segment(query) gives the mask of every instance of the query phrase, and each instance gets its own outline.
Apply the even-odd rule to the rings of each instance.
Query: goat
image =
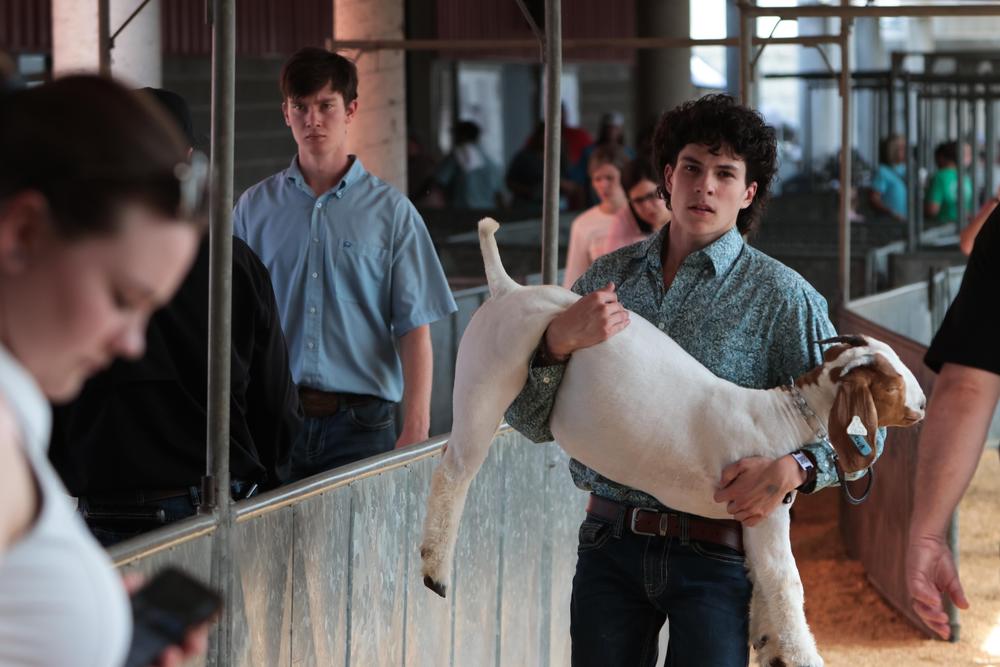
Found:
[[[762,390],[743,388],[715,376],[655,326],[633,312],[629,327],[602,343],[575,352],[567,366],[549,422],[557,443],[570,455],[610,479],[650,493],[669,508],[709,518],[731,518],[712,497],[724,466],[748,456],[782,457],[827,432],[844,474],[866,469],[874,460],[877,427],[913,424],[922,419],[925,397],[915,378],[889,346],[869,337],[838,337],[839,344],[826,350],[823,364],[795,381],[794,386]],[[421,549],[425,585],[444,597],[450,576],[459,520],[471,481],[482,464],[503,415],[526,381],[529,361],[551,319],[581,297],[558,286],[521,287],[504,270],[494,236],[499,225],[489,218],[479,222],[479,238],[491,295],[471,319],[458,349],[453,399],[454,423],[444,454],[432,478]],[[789,505],[782,505],[756,527],[743,527],[745,556],[753,589],[750,611],[750,635],[761,665],[823,665],[804,617],[802,588],[789,542]]]

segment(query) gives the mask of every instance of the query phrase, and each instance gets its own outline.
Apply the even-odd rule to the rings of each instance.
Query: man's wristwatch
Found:
[[[817,476],[817,470],[815,462],[810,454],[804,450],[798,450],[791,453],[791,456],[805,473],[806,477],[805,481],[796,489],[801,490],[809,487],[815,483]]]

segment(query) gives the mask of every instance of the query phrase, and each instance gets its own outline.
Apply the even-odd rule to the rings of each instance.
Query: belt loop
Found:
[[[678,518],[680,530],[680,544],[684,546],[689,546],[689,517],[685,514],[679,514]]]
[[[636,511],[625,504],[619,504],[619,508],[618,515],[614,523],[613,530],[613,536],[617,539],[621,539],[622,536],[625,529],[625,525],[629,518],[629,513]]]

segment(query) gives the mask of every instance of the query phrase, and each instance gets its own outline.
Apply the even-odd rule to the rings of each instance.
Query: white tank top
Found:
[[[39,486],[41,501],[40,512],[30,530],[5,553],[0,553],[0,666],[65,667],[121,667],[131,636],[130,605],[119,574],[104,551],[88,532],[46,455],[51,427],[51,413],[48,403],[31,376],[0,345],[0,392],[18,420],[27,456]]]

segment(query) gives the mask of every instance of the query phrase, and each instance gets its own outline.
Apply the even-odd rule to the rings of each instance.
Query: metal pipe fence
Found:
[[[227,614],[232,634],[218,664],[281,667],[295,665],[429,665],[569,665],[569,595],[575,563],[576,530],[584,514],[585,494],[572,485],[565,454],[554,444],[534,445],[505,426],[497,434],[488,458],[470,490],[456,550],[455,573],[446,600],[425,589],[420,571],[419,542],[431,476],[446,438],[440,437],[407,449],[367,460],[235,504],[231,539],[234,588]],[[151,572],[171,562],[205,578],[210,572],[216,529],[207,517],[194,517],[111,549],[112,558],[124,569]]]

